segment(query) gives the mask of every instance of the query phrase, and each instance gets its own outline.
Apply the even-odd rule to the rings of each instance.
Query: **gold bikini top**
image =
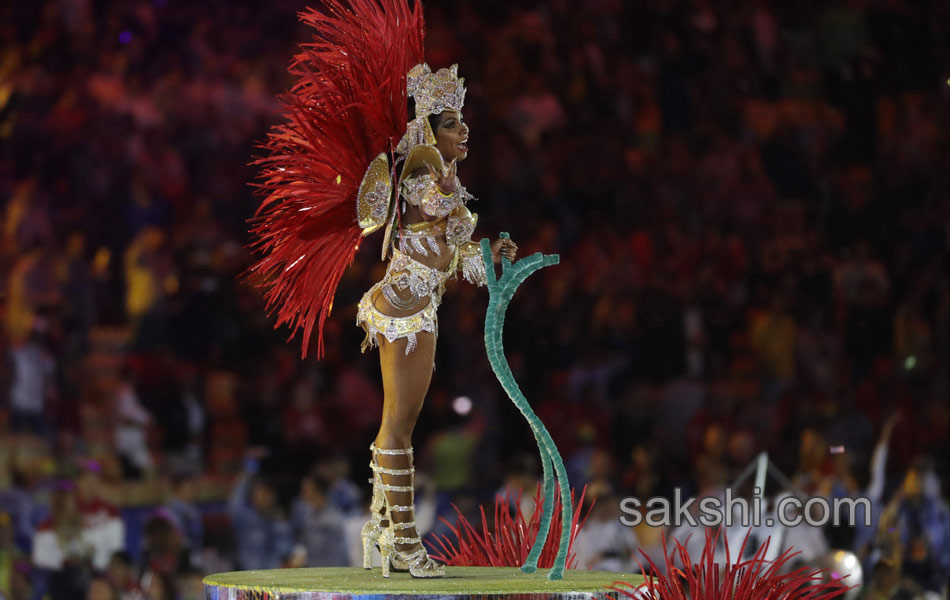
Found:
[[[402,195],[409,204],[420,208],[424,214],[430,217],[440,218],[447,216],[459,206],[463,206],[470,200],[474,198],[460,183],[456,177],[456,190],[450,194],[444,194],[438,187],[429,173],[420,176],[404,180],[402,184]]]
[[[402,195],[408,204],[419,207],[425,216],[435,218],[431,220],[402,225],[398,238],[400,249],[404,252],[412,250],[427,257],[430,251],[437,255],[440,253],[438,238],[444,235],[447,244],[451,246],[459,246],[471,240],[477,223],[477,214],[471,213],[466,206],[467,201],[473,198],[456,179],[456,190],[451,194],[444,194],[438,188],[429,174],[402,181]]]

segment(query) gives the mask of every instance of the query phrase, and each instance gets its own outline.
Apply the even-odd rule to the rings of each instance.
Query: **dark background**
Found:
[[[809,492],[859,494],[868,484],[871,453],[890,414],[901,414],[888,448],[886,502],[911,470],[947,484],[950,330],[947,67],[950,8],[947,3],[880,0],[769,2],[562,0],[549,3],[463,0],[426,3],[428,63],[436,69],[457,62],[469,88],[464,114],[471,129],[471,153],[458,175],[478,200],[479,237],[509,231],[523,253],[559,253],[562,262],[533,276],[519,289],[506,320],[506,352],[517,380],[559,445],[576,487],[594,483],[604,497],[702,492],[729,483],[761,450]],[[75,456],[94,458],[102,465],[104,494],[122,506],[160,504],[160,475],[195,476],[208,509],[225,497],[249,447],[267,448],[263,466],[287,504],[310,466],[337,457],[351,466],[352,480],[361,483],[382,405],[377,356],[358,352],[363,332],[354,325],[356,300],[382,273],[377,238],[366,244],[341,284],[328,325],[326,359],[299,361],[299,339],[273,331],[258,293],[235,278],[251,261],[245,222],[261,200],[253,192],[255,146],[280,117],[276,96],[292,84],[285,71],[297,45],[310,35],[296,21],[299,1],[6,1],[0,9],[0,182],[5,355],[1,485],[27,496],[41,514],[52,478],[71,478]],[[532,471],[533,438],[487,367],[481,334],[487,292],[461,283],[451,288],[441,309],[435,378],[414,438],[421,463],[438,487],[442,514],[453,515],[447,501],[483,503],[513,475]],[[112,446],[121,384],[131,385],[148,414],[149,466],[143,469]],[[465,416],[451,408],[460,395],[472,399],[475,409]],[[17,409],[16,392],[30,408]]]

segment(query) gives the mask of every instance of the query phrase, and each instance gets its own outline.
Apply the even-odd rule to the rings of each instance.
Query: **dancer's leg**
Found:
[[[403,338],[390,343],[380,334],[378,338],[384,393],[384,402],[381,426],[375,441],[376,447],[383,449],[400,449],[412,447],[411,437],[431,381],[434,362],[436,339],[433,333],[421,332],[416,334],[418,346],[407,355],[406,350],[407,340]],[[379,454],[378,459],[380,466],[392,469],[407,469],[413,465],[412,456]],[[385,492],[390,505],[412,505],[412,491],[390,491]],[[412,486],[414,477],[407,475],[384,475],[384,482],[394,485]],[[414,520],[414,511],[392,512],[392,518],[395,523],[405,523]],[[396,536],[413,537],[417,535],[415,527],[397,529]],[[396,548],[402,552],[419,547],[419,543],[399,543]]]
[[[402,338],[390,343],[380,334],[378,338],[380,351],[380,360],[383,382],[384,402],[381,426],[375,441],[379,448],[403,448],[411,446],[411,435],[420,413],[432,378],[436,343],[435,335],[427,332],[416,333],[417,347],[406,356],[407,339]]]

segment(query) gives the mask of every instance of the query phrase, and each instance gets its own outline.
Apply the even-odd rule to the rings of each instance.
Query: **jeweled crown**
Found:
[[[407,76],[407,93],[415,99],[415,117],[418,118],[439,113],[447,109],[461,110],[466,92],[464,85],[464,79],[457,76],[458,65],[456,64],[433,73],[427,63],[421,63],[410,70]]]

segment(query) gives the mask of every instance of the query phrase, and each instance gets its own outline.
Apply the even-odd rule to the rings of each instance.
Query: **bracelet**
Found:
[[[461,260],[460,259],[462,273],[466,281],[480,287],[487,285],[487,275],[481,254],[480,245],[470,242],[460,248]]]
[[[429,188],[423,196],[421,200],[421,207],[423,212],[433,217],[440,218],[444,217],[451,213],[461,202],[461,197],[457,188],[451,195],[444,194],[435,182],[431,182]]]

